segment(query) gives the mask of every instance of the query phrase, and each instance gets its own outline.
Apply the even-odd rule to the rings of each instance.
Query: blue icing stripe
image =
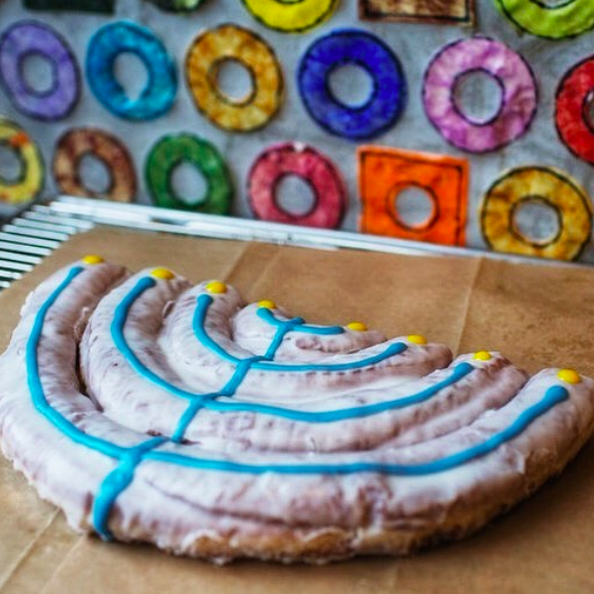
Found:
[[[554,386],[547,390],[542,399],[521,413],[509,427],[487,439],[483,442],[454,454],[425,463],[405,465],[388,463],[358,462],[339,464],[267,464],[263,465],[239,463],[226,460],[217,460],[192,457],[168,451],[150,451],[145,454],[143,458],[161,462],[176,464],[194,469],[252,474],[274,473],[303,475],[320,474],[340,475],[364,472],[370,472],[398,476],[421,476],[450,470],[488,454],[520,434],[534,421],[556,405],[568,399],[569,393],[564,387]]]
[[[288,320],[280,320],[276,318],[271,310],[261,306],[257,311],[257,315],[262,319],[271,325],[281,327],[287,325],[291,325],[292,330],[297,332],[308,333],[319,335],[334,335],[343,334],[345,331],[343,327],[339,326],[314,326],[305,324],[304,319],[299,317]]]
[[[132,482],[136,468],[143,458],[143,454],[167,441],[164,437],[156,437],[126,451],[120,458],[120,464],[103,480],[93,504],[93,525],[100,536],[105,540],[111,540],[112,536],[107,526],[109,515],[113,505],[117,498]]]
[[[464,362],[457,365],[451,374],[446,379],[412,395],[374,404],[329,411],[302,411],[253,403],[212,401],[204,404],[205,408],[220,412],[251,412],[276,416],[298,421],[313,423],[324,423],[355,419],[375,415],[388,411],[403,408],[426,401],[442,390],[455,384],[477,368],[468,363]]]
[[[26,363],[28,387],[31,395],[32,401],[37,411],[41,414],[56,428],[75,442],[93,448],[110,457],[119,457],[126,449],[96,437],[88,435],[79,429],[60,413],[51,407],[46,398],[39,374],[39,364],[37,354],[38,347],[46,317],[49,310],[61,294],[79,274],[85,270],[83,267],[78,266],[70,269],[66,277],[47,299],[37,312],[31,332],[26,345]]]
[[[85,268],[75,265],[36,313],[25,351],[25,359],[28,386],[35,409],[52,425],[76,443],[119,461],[118,466],[106,476],[99,489],[93,505],[93,521],[96,531],[108,540],[111,536],[107,526],[110,511],[118,496],[130,485],[137,467],[143,460],[152,460],[196,469],[257,474],[269,472],[300,475],[323,474],[339,475],[363,472],[371,472],[391,475],[416,476],[446,471],[488,454],[517,436],[539,417],[570,397],[566,388],[557,385],[549,388],[541,400],[522,412],[510,426],[480,443],[464,450],[426,463],[405,465],[388,463],[356,462],[337,464],[247,464],[229,461],[193,457],[178,453],[155,449],[168,441],[165,437],[155,437],[133,447],[123,447],[85,433],[79,429],[48,403],[39,374],[38,348],[47,314],[63,292]],[[361,407],[363,415],[372,414],[422,401],[447,385],[451,385],[471,373],[473,366],[467,363],[458,364],[450,377],[430,388],[411,396],[388,402]],[[225,389],[226,393],[232,393],[254,362],[261,360],[256,357],[241,362]],[[216,403],[212,399],[222,394],[211,394],[194,399],[189,405],[195,412],[201,407],[232,403]],[[350,418],[356,408],[310,414],[340,415],[339,420]],[[134,292],[139,294],[154,284],[153,280],[144,278],[136,285]],[[309,414],[279,408],[274,414]],[[192,410],[188,409],[183,417],[191,417]],[[263,405],[263,409],[274,409]]]
[[[111,332],[112,338],[116,346],[130,366],[142,377],[171,393],[182,398],[188,399],[203,398],[205,396],[181,389],[171,384],[151,371],[140,361],[128,344],[124,335],[124,328],[130,309],[134,303],[146,290],[155,286],[157,281],[150,277],[142,277],[117,306],[115,310],[111,326]]]

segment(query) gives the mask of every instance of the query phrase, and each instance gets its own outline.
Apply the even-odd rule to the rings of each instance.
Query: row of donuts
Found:
[[[361,201],[360,230],[364,232],[451,245],[464,245],[467,216],[469,163],[466,159],[379,146],[363,146],[358,148],[359,190]],[[549,167],[525,166],[503,173],[486,192],[480,208],[481,229],[486,243],[495,251],[569,260],[577,259],[589,241],[592,229],[592,209],[590,197],[578,183],[563,172]],[[247,195],[253,214],[262,220],[332,229],[339,227],[349,200],[339,168],[326,156],[313,147],[300,143],[285,143],[269,146],[255,159],[247,176]],[[154,203],[160,206],[214,214],[230,213],[234,191],[231,173],[221,153],[208,140],[189,134],[163,136],[151,148],[145,164],[145,182]],[[62,193],[122,201],[133,201],[137,191],[137,180],[133,160],[123,143],[113,135],[99,129],[80,128],[69,130],[58,140],[53,160],[53,172],[56,184]],[[39,148],[23,129],[13,122],[0,119],[0,143],[13,148],[24,167],[16,180],[0,180],[0,200],[13,203],[27,201],[40,192],[44,182],[44,168]],[[518,208],[537,197],[552,208],[558,217],[558,228],[550,237],[536,239],[523,233],[516,220]],[[412,186],[425,190],[432,200],[432,211],[425,221],[412,225],[401,219],[395,205],[400,192]],[[278,183],[287,176],[295,176],[308,184],[313,193],[313,204],[307,212],[297,214],[282,206],[278,194]],[[191,204],[177,195],[172,179],[175,168],[186,162],[199,171],[205,182],[206,192]],[[87,186],[80,170],[82,160],[87,154],[101,160],[110,172],[110,185],[106,191],[97,192]]]
[[[499,41],[484,36],[450,42],[433,57],[425,74],[422,94],[425,111],[434,128],[454,147],[470,153],[485,153],[501,149],[526,133],[536,115],[538,100],[537,83],[533,72],[522,56]],[[311,43],[301,60],[297,76],[301,98],[312,119],[329,133],[351,141],[362,141],[374,138],[394,126],[405,108],[408,93],[405,74],[397,57],[386,43],[366,30],[334,30]],[[271,47],[255,33],[233,24],[224,24],[200,34],[193,42],[186,56],[187,83],[197,109],[219,128],[237,132],[253,131],[265,126],[280,109],[284,90],[282,69]],[[178,85],[175,66],[164,45],[150,30],[130,22],[120,21],[106,25],[97,31],[90,40],[86,60],[86,74],[89,85],[99,102],[113,114],[128,120],[147,121],[167,113],[175,102]],[[80,93],[80,75],[75,58],[65,39],[46,24],[28,21],[13,23],[0,37],[0,80],[15,108],[25,115],[39,120],[54,121],[67,117],[74,109]],[[559,85],[556,103],[556,124],[561,139],[576,156],[594,164],[594,131],[585,107],[594,89],[594,57],[589,57],[572,68]],[[501,103],[494,116],[487,120],[478,120],[466,114],[456,95],[457,85],[464,76],[478,71],[489,74],[501,88]],[[373,80],[373,91],[362,105],[347,105],[335,96],[328,82],[332,71],[346,64],[354,64],[365,69]],[[131,99],[115,77],[113,66],[116,57],[125,52],[132,52],[142,60],[149,72],[148,83],[137,98]],[[221,89],[217,78],[219,69],[226,60],[237,60],[250,72],[253,86],[251,94],[239,99],[228,97]],[[44,55],[54,66],[52,89],[39,91],[30,86],[24,76],[21,62],[32,53]]]
[[[500,12],[518,28],[531,34],[550,39],[562,39],[579,35],[594,27],[594,6],[590,0],[571,0],[563,2],[544,2],[533,0],[494,0]],[[447,4],[440,0],[359,0],[359,18],[371,20],[470,25],[475,23],[475,0],[448,0]],[[304,33],[329,19],[339,4],[338,0],[243,0],[243,4],[251,15],[266,27],[284,33]],[[161,9],[169,12],[187,13],[201,7],[204,0],[147,0]],[[76,10],[109,14],[114,13],[114,0],[77,0]],[[27,8],[41,10],[72,10],[72,3],[67,0],[22,0]]]

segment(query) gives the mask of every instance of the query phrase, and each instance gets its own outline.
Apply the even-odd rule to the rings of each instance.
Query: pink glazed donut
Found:
[[[521,56],[499,41],[483,37],[455,41],[445,46],[431,62],[426,72],[423,93],[424,106],[428,117],[433,125],[448,142],[457,148],[473,153],[485,153],[502,148],[520,137],[527,131],[536,113],[538,95],[535,77],[528,64]],[[477,72],[483,72],[493,77],[500,86],[502,96],[500,108],[493,117],[485,121],[472,119],[462,111],[456,101],[455,92],[457,84],[463,76]]]
[[[248,195],[253,212],[260,219],[276,222],[323,228],[337,228],[341,221],[345,210],[346,196],[345,186],[335,165],[326,157],[311,147],[300,143],[285,143],[268,148],[257,158],[250,171],[248,178]],[[311,186],[314,196],[314,205],[307,213],[297,215],[282,209],[277,200],[276,189],[282,178],[289,175],[294,175],[304,180]]]

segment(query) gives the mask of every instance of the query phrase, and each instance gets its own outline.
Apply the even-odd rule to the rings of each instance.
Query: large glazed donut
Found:
[[[252,209],[258,218],[269,221],[325,228],[337,228],[341,222],[346,206],[346,192],[344,183],[335,165],[326,157],[311,147],[297,143],[286,143],[269,148],[260,155],[253,164],[248,177],[248,195]],[[314,195],[314,203],[308,212],[298,215],[287,211],[280,206],[276,194],[279,182],[285,177],[290,175],[297,176],[308,183]]]
[[[87,128],[69,130],[59,139],[54,156],[53,170],[56,183],[62,192],[76,196],[84,196],[123,202],[133,201],[137,190],[136,175],[132,158],[127,149],[116,137],[102,130]],[[108,189],[102,193],[91,190],[80,175],[80,169],[81,159],[88,155],[94,156],[103,162],[108,169],[110,177],[110,183]]]
[[[592,228],[592,207],[590,199],[584,190],[564,173],[553,168],[532,166],[516,168],[504,174],[494,182],[485,195],[481,208],[481,225],[484,238],[492,249],[502,252],[567,260],[577,259],[589,240]],[[517,209],[524,201],[542,200],[557,212],[559,229],[557,234],[542,241],[528,239],[517,226],[514,216]]]
[[[249,12],[265,26],[287,33],[298,33],[306,31],[322,23],[330,17],[338,4],[340,0],[293,0],[289,2],[282,0],[241,0]]]
[[[234,289],[217,280],[194,286],[165,268],[147,270],[130,277],[123,268],[90,256],[56,273],[29,296],[9,347],[0,360],[0,430],[5,453],[46,498],[62,507],[71,525],[109,538],[152,542],[169,551],[223,561],[242,556],[287,561],[325,561],[360,554],[403,554],[445,538],[462,537],[527,495],[564,466],[590,435],[594,422],[594,382],[570,370],[547,369],[530,379],[501,355],[482,351],[450,361],[449,349],[413,335],[389,340],[357,323],[341,326],[317,326],[289,316],[269,300],[245,306]]]
[[[3,84],[11,101],[18,110],[29,117],[41,120],[54,121],[62,119],[70,114],[78,100],[80,91],[80,76],[76,60],[67,42],[57,32],[47,25],[33,21],[20,21],[7,28],[0,38],[0,80]],[[24,78],[23,69],[25,58],[37,54],[52,64],[52,84],[50,90],[38,91],[32,88]]]
[[[428,67],[423,88],[423,102],[428,118],[441,135],[453,146],[472,153],[483,153],[500,149],[522,136],[528,129],[536,113],[538,96],[535,78],[527,62],[518,54],[499,41],[483,37],[454,41],[440,50]],[[497,112],[491,119],[484,121],[470,118],[461,109],[456,100],[456,85],[465,75],[482,72],[494,77],[501,89],[501,104]]]
[[[316,122],[330,133],[352,140],[370,139],[379,135],[394,125],[404,108],[406,102],[407,90],[405,76],[397,58],[389,47],[379,38],[365,31],[345,29],[334,31],[316,40],[308,49],[301,60],[298,73],[298,81],[301,98],[310,115]],[[345,104],[334,96],[327,80],[334,69],[350,64],[363,68],[373,78],[373,91],[363,105],[351,106]]]
[[[283,98],[284,83],[281,68],[272,48],[261,38],[253,32],[233,24],[224,24],[214,29],[208,30],[197,37],[187,52],[186,71],[188,85],[197,108],[214,124],[223,129],[241,132],[253,131],[266,125],[279,109]],[[252,83],[252,91],[245,97],[237,100],[226,95],[220,88],[218,81],[218,75],[221,65],[228,60],[237,61],[249,71]]]
[[[520,28],[534,35],[547,38],[558,39],[580,35],[594,26],[594,4],[589,0],[566,0],[555,5],[548,4],[541,0],[496,0],[504,15]]]
[[[11,203],[21,203],[33,200],[43,187],[44,179],[44,168],[42,156],[36,144],[21,127],[7,119],[0,118],[0,145],[5,145],[14,150],[21,162],[20,174],[16,180],[7,180],[0,177],[0,201]]]
[[[152,120],[168,112],[173,104],[177,93],[177,77],[174,64],[162,42],[149,30],[134,23],[122,21],[105,25],[94,34],[89,43],[86,62],[86,74],[88,83],[99,102],[113,114],[125,119],[136,121]],[[114,74],[115,59],[124,52],[134,53],[143,63],[148,71],[148,83],[136,99],[130,99]]]

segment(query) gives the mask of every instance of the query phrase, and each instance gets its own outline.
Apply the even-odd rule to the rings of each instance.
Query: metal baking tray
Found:
[[[581,264],[502,254],[493,252],[408,241],[350,232],[315,229],[268,222],[194,213],[148,206],[65,196],[61,196],[45,204],[33,204],[0,228],[0,290],[5,289],[28,272],[73,235],[89,230],[98,225],[199,237],[234,240],[264,242],[329,250],[351,249],[398,254],[432,256],[482,257],[524,263],[558,266],[585,266]]]

